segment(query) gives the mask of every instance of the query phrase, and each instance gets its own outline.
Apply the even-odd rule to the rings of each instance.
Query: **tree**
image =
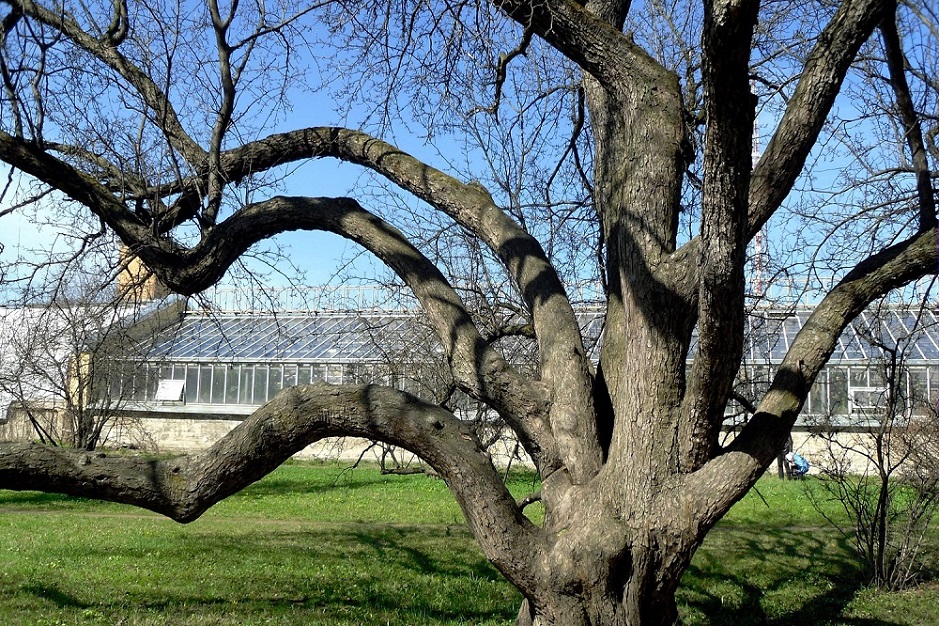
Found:
[[[137,446],[146,443],[146,437],[133,421],[122,416],[127,398],[109,384],[124,361],[146,359],[146,339],[179,319],[182,303],[138,298],[143,288],[124,270],[125,262],[117,268],[95,268],[106,275],[121,274],[123,280],[116,291],[111,284],[104,292],[87,275],[82,283],[64,284],[59,280],[52,280],[51,289],[30,293],[14,306],[2,310],[0,334],[0,395],[3,399],[2,409],[14,418],[8,428],[19,437],[35,438],[49,445],[70,447],[90,451],[106,440]]]
[[[378,3],[277,4],[178,6],[127,2],[42,5],[28,0],[4,0],[1,77],[5,88],[0,158],[102,221],[173,290],[191,295],[212,285],[251,247],[288,230],[327,230],[354,241],[380,259],[411,289],[440,341],[453,379],[462,392],[493,409],[513,431],[540,473],[546,516],[543,528],[528,521],[467,426],[442,407],[382,384],[288,388],[201,456],[164,460],[95,456],[35,445],[2,445],[0,487],[57,491],[136,504],[185,522],[270,471],[304,446],[325,436],[350,435],[385,441],[417,453],[445,479],[487,557],[524,595],[519,624],[671,624],[678,620],[674,594],[682,573],[710,528],[755,482],[780,451],[815,378],[847,324],[873,300],[936,269],[934,79],[935,20],[928,5],[851,0],[816,6],[734,0],[642,5],[610,0]],[[880,143],[894,201],[874,227],[863,220],[881,200],[855,187],[838,196],[868,230],[839,260],[839,280],[815,309],[746,424],[726,446],[720,440],[724,412],[742,356],[747,244],[776,215],[792,215],[787,199],[814,159],[848,124],[835,107],[844,86],[860,79],[851,64],[874,63],[889,80],[890,107],[843,113],[869,118],[861,128],[894,128],[903,141]],[[489,342],[457,281],[438,260],[450,253],[422,227],[464,242],[512,285],[520,319],[539,349],[536,372],[519,372]],[[381,217],[356,198],[276,195],[291,165],[323,158],[341,159],[393,184],[405,195]],[[346,98],[361,127],[307,127],[265,135],[300,88],[297,78]],[[589,358],[564,280],[590,272],[594,261],[604,287],[604,338],[596,367]],[[381,138],[406,132],[405,115],[441,148],[436,168]],[[807,215],[819,257],[847,221],[829,212]],[[776,124],[757,164],[750,163],[757,99]],[[306,75],[294,65],[300,51],[332,44]],[[489,176],[472,175],[480,163],[491,167]]]
[[[817,434],[825,443],[825,453],[815,460],[821,470],[822,497],[826,495],[845,511],[849,525],[829,517],[831,523],[854,542],[858,558],[869,581],[880,588],[898,590],[909,588],[930,573],[924,540],[939,508],[939,465],[936,454],[939,443],[939,427],[935,403],[928,400],[926,369],[910,367],[910,361],[923,358],[914,345],[924,333],[935,329],[919,315],[907,316],[910,332],[897,332],[896,324],[891,324],[889,308],[877,308],[857,330],[871,349],[880,353],[866,370],[854,367],[851,374],[870,387],[851,399],[853,415],[823,418],[816,426]],[[815,500],[817,510],[824,511],[820,501]]]

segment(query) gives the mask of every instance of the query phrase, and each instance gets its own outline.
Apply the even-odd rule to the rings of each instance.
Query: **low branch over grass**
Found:
[[[157,512],[180,522],[192,522],[214,504],[265,476],[305,446],[329,436],[358,436],[381,440],[410,449],[431,464],[455,494],[472,528],[486,525],[498,539],[486,547],[487,555],[502,563],[500,556],[507,549],[519,550],[537,529],[524,516],[469,428],[445,410],[397,390],[373,385],[334,386],[322,383],[286,389],[202,454],[162,460],[84,452],[27,443],[0,443],[0,488],[16,490],[42,490],[130,504]]]

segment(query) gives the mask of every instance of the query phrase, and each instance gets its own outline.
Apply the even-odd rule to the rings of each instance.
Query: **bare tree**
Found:
[[[901,590],[916,584],[930,573],[926,550],[927,533],[939,509],[939,464],[935,455],[939,444],[939,424],[934,403],[928,398],[926,368],[910,366],[911,359],[923,359],[916,352],[916,344],[926,332],[936,332],[917,315],[907,316],[910,332],[901,331],[887,319],[891,311],[869,317],[867,326],[857,330],[871,349],[881,353],[867,367],[852,367],[849,375],[860,383],[847,415],[830,415],[815,425],[815,435],[825,442],[823,455],[814,459],[819,468],[824,493],[843,508],[850,522],[848,526],[829,516],[829,521],[855,543],[858,556],[870,583],[889,590]],[[825,514],[821,499],[815,499],[816,508]]]
[[[125,445],[141,446],[147,442],[147,436],[134,421],[122,415],[130,390],[116,388],[113,382],[126,364],[146,359],[147,338],[179,319],[183,302],[138,298],[146,287],[126,276],[117,289],[107,278],[126,270],[126,260],[112,259],[113,273],[110,267],[99,267],[105,278],[102,286],[100,274],[92,277],[71,267],[59,268],[46,267],[53,275],[64,270],[71,276],[66,285],[61,278],[52,281],[52,291],[32,290],[12,306],[3,308],[0,323],[0,397],[4,397],[3,408],[8,414],[7,435],[16,438],[37,439],[46,444],[92,450],[106,440]],[[136,276],[148,282],[149,276]]]
[[[746,493],[781,449],[816,377],[844,329],[871,301],[936,269],[934,72],[916,72],[936,57],[928,3],[899,5],[875,0],[804,5],[747,1],[653,4],[633,9],[627,0],[220,5],[216,0],[192,11],[160,4],[4,1],[0,159],[70,199],[112,231],[173,290],[192,295],[212,285],[254,245],[289,230],[327,230],[343,236],[375,254],[414,292],[443,349],[449,374],[461,392],[498,413],[536,465],[546,511],[544,527],[532,525],[505,487],[470,427],[438,404],[381,384],[294,386],[261,408],[201,456],[157,460],[93,457],[42,445],[3,445],[0,486],[63,491],[151,508],[182,522],[199,515],[323,436],[366,436],[415,451],[445,479],[488,558],[524,595],[519,624],[672,624],[679,619],[674,595],[682,574],[708,531]],[[903,202],[853,247],[828,256],[840,276],[799,333],[753,414],[730,443],[719,438],[742,355],[747,243],[775,216],[788,213],[786,199],[835,131],[845,128],[836,104],[843,88],[862,78],[852,67],[861,60],[885,69],[894,106],[865,113],[899,129],[907,143],[878,146],[897,172],[890,180]],[[448,250],[420,226],[470,238],[513,287],[512,299],[537,343],[534,372],[513,367],[480,326],[473,300],[435,262]],[[311,159],[340,158],[399,188],[405,205],[362,204],[372,198],[277,196],[286,169]],[[313,126],[265,135],[307,80],[306,89],[331,89],[357,127]],[[588,355],[565,279],[599,276],[605,297],[604,338],[596,367]],[[760,160],[752,165],[755,87],[773,124]],[[846,215],[806,214],[806,230],[820,241],[845,233]],[[869,215],[875,198],[857,192],[838,205]],[[385,140],[394,136],[428,154],[426,162]],[[425,148],[403,126],[439,146],[436,168]],[[306,49],[317,71],[305,74],[296,66]],[[650,28],[625,32],[628,18]]]

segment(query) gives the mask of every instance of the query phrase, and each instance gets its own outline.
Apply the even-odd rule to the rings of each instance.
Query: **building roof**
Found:
[[[845,329],[831,358],[831,362],[862,362],[885,357],[884,347],[901,351],[908,362],[939,362],[939,321],[935,312],[928,309],[890,308],[876,311],[864,311]],[[763,310],[755,312],[747,317],[748,341],[744,360],[756,363],[767,361],[777,363],[782,360],[811,314],[812,310],[784,311]]]
[[[145,352],[150,360],[269,361],[365,362],[385,361],[392,355],[417,351],[430,340],[429,332],[415,315],[294,314],[282,315],[236,314],[208,315],[197,313],[187,315],[178,326],[170,329],[155,338],[151,348]]]
[[[439,343],[417,313],[341,313],[269,314],[245,313],[208,314],[192,310],[176,325],[154,338],[149,349],[144,351],[150,360],[228,362],[245,361],[378,362],[411,358],[418,361],[422,351],[440,351]],[[909,363],[936,363],[939,359],[939,321],[933,310],[891,308],[877,312],[865,311],[845,330],[831,358],[832,362],[862,362],[884,357],[883,347],[899,346]],[[810,310],[793,311],[763,309],[752,312],[746,319],[747,340],[743,361],[756,364],[780,362],[810,315]],[[595,355],[602,340],[602,310],[582,311],[579,316],[588,350]],[[506,349],[512,354],[523,348],[516,338]]]

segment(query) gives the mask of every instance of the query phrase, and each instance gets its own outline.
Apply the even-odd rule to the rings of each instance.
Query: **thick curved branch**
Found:
[[[92,36],[86,32],[64,11],[52,11],[30,0],[6,0],[15,10],[42,23],[69,38],[73,43],[117,72],[133,87],[147,105],[154,113],[154,121],[163,131],[170,145],[181,153],[192,166],[197,167],[205,160],[206,153],[186,132],[167,96],[146,73],[121,54],[113,43],[107,38],[103,41]]]
[[[274,135],[225,154],[222,163],[223,170],[235,179],[251,171],[305,158],[332,157],[367,167],[445,213],[477,236],[498,255],[518,285],[522,296],[531,311],[542,363],[542,379],[561,401],[556,407],[573,407],[552,412],[552,425],[564,463],[579,479],[588,477],[596,471],[601,457],[593,420],[584,418],[591,408],[589,364],[578,325],[564,288],[540,244],[500,208],[485,189],[475,184],[465,184],[389,144],[362,132],[340,128],[310,128],[289,133]]]
[[[561,461],[579,480],[586,480],[598,470],[601,455],[591,408],[589,364],[573,310],[560,281],[539,243],[494,203],[487,192],[476,185],[466,185],[386,143],[360,132],[336,128],[319,128],[277,135],[226,153],[222,161],[222,172],[237,180],[251,171],[305,158],[331,156],[369,167],[441,210],[479,236],[498,254],[520,287],[523,298],[530,307],[542,362],[542,380],[555,396],[550,421]],[[321,217],[337,206],[341,212],[360,207],[351,200],[306,199],[303,209],[282,198],[243,208],[208,232],[197,246],[189,250],[153,233],[149,224],[126,209],[107,189],[82,172],[44,152],[35,144],[17,139],[0,131],[0,158],[56,188],[85,205],[106,222],[126,244],[172,288],[182,293],[193,293],[209,287],[252,244],[286,230],[325,228]],[[268,219],[279,203],[281,220]]]
[[[705,109],[707,124],[705,132],[700,253],[697,262],[701,278],[698,297],[698,346],[682,408],[683,422],[681,464],[683,472],[695,469],[712,456],[717,445],[723,410],[739,368],[743,345],[746,236],[749,179],[755,103],[750,93],[748,63],[758,3],[750,0],[706,1],[702,76],[706,92]]]
[[[468,427],[448,412],[398,390],[374,386],[333,386],[322,383],[286,389],[199,456],[159,460],[101,454],[23,443],[0,444],[0,488],[20,490],[34,489],[108,500],[146,508],[181,522],[193,521],[214,504],[265,476],[302,448],[328,436],[355,436],[384,441],[410,450],[428,462],[448,484],[488,556],[512,581],[525,586],[526,578],[515,556],[534,553],[530,548],[539,532],[524,516]]]
[[[885,53],[890,79],[890,83],[895,95],[899,115],[911,155],[911,159],[917,183],[917,192],[919,199],[919,222],[921,231],[937,226],[936,205],[923,135],[919,120],[916,114],[905,72],[906,65],[897,29],[894,5],[894,11],[884,19],[880,26],[885,49]]]
[[[749,197],[750,211],[748,230],[748,239],[752,238],[780,206],[798,177],[840,90],[846,74],[858,51],[884,17],[888,4],[882,0],[844,0],[828,25],[819,35],[817,41],[806,62],[797,86],[788,103],[785,113],[752,174]]]
[[[839,338],[848,324],[874,300],[921,277],[935,273],[937,265],[937,230],[933,228],[870,257],[856,266],[822,301],[803,326],[779,368],[768,391],[758,405],[756,413],[723,454],[718,456],[684,479],[681,497],[689,501],[689,509],[705,513],[699,522],[707,529],[737,500],[743,496],[776,457],[785,444],[793,426],[815,379],[832,354]]]

